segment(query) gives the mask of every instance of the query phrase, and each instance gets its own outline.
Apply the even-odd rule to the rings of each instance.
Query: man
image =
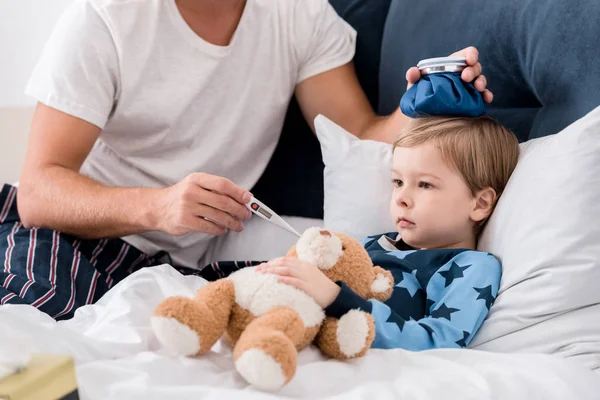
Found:
[[[4,272],[0,267],[0,303],[29,303],[56,318],[69,318],[77,307],[95,301],[130,272],[154,262],[157,254],[168,252],[174,265],[199,269],[209,260],[209,241],[229,229],[239,233],[250,214],[244,206],[251,196],[248,191],[260,177],[276,146],[289,100],[295,94],[308,122],[321,113],[360,137],[391,142],[406,118],[398,111],[388,117],[376,117],[358,83],[351,64],[354,53],[355,33],[335,12],[326,0],[133,0],[78,0],[67,9],[49,40],[26,90],[39,101],[32,125],[27,155],[18,191],[7,184],[0,194],[0,246],[4,246]],[[463,79],[473,81],[489,102],[492,98],[473,47],[462,52],[471,67],[464,70]],[[407,72],[408,82],[418,81],[420,72],[413,68]]]

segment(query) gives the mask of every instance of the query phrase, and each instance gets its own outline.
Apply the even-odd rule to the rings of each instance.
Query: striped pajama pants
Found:
[[[112,287],[127,276],[142,268],[164,263],[164,254],[151,256],[147,255],[120,239],[83,240],[54,230],[38,228],[29,229],[22,226],[17,210],[16,201],[17,188],[10,185],[4,185],[0,193],[0,305],[9,304],[29,304],[58,320],[71,318],[78,307],[95,302]],[[257,261],[212,263],[201,271],[180,267],[175,268],[180,272],[187,275],[197,275],[211,281],[228,275],[235,270],[246,266],[257,265]]]

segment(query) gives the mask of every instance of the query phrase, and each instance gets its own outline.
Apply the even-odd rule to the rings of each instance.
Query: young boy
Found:
[[[480,327],[497,295],[501,277],[501,265],[490,253],[476,251],[477,239],[517,163],[519,152],[518,141],[514,134],[490,118],[430,117],[410,121],[402,130],[394,144],[392,178],[394,190],[389,210],[398,232],[369,237],[363,242],[374,263],[392,272],[395,283],[393,294],[385,303],[362,299],[342,283],[338,284],[331,281],[316,267],[294,258],[276,259],[257,268],[264,272],[279,274],[280,280],[307,292],[323,307],[329,316],[340,317],[351,309],[359,308],[372,314],[377,328],[373,348],[400,348],[415,350],[466,346]]]

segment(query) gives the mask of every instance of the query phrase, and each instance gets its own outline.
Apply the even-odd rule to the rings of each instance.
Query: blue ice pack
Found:
[[[473,84],[461,80],[461,71],[458,72],[439,72],[423,75],[420,80],[407,91],[401,99],[400,106],[402,112],[409,117],[414,118],[426,116],[463,116],[476,117],[487,113],[487,106],[484,101],[481,93],[477,91]]]

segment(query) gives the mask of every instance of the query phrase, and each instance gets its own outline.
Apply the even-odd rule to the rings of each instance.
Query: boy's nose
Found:
[[[397,192],[395,195],[395,200],[397,205],[404,208],[408,208],[412,206],[412,201],[410,197],[406,191],[404,190]]]

